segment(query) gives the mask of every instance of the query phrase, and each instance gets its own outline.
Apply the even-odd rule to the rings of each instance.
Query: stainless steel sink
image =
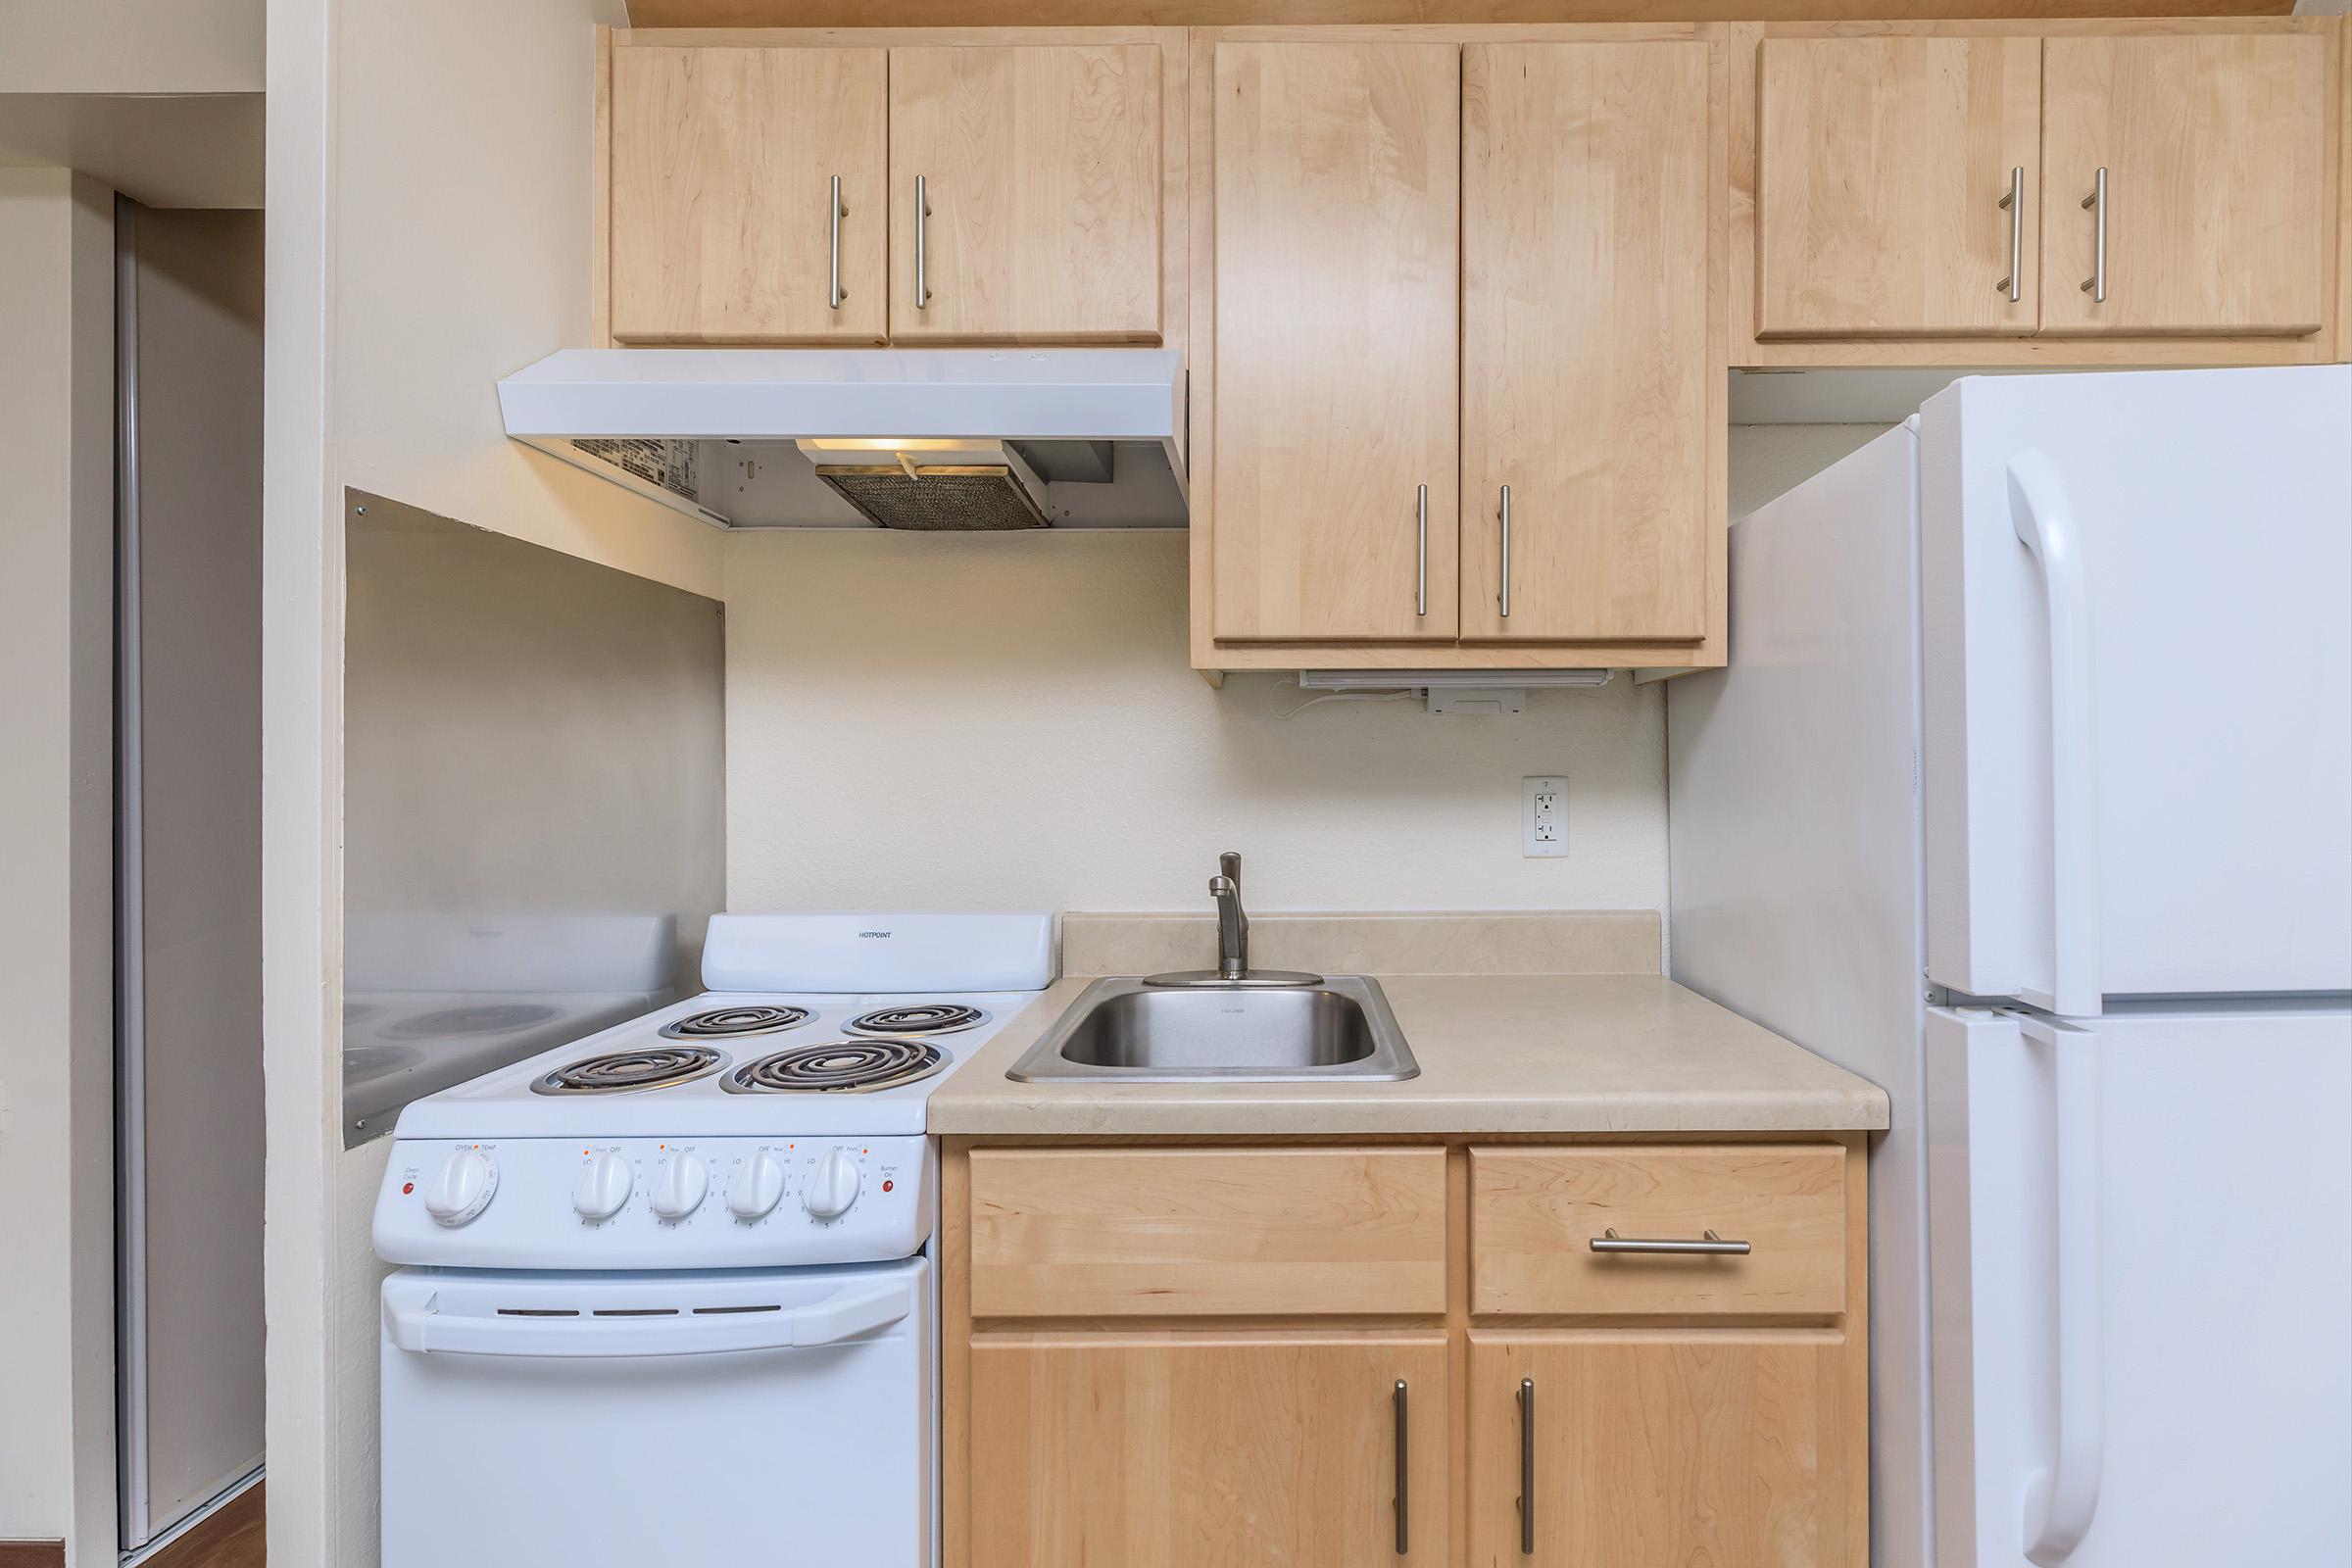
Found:
[[[1397,1080],[1416,1076],[1419,1070],[1378,984],[1368,977],[1341,976],[1301,986],[1151,986],[1136,978],[1103,979],[1088,987],[1050,1030],[1008,1072],[1013,1081],[1171,1083]]]

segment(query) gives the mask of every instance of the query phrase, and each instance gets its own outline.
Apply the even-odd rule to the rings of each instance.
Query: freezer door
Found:
[[[2314,1565],[2352,1562],[2352,1265],[2345,1241],[2352,1231],[2352,1012],[2275,1005],[2154,1011],[2125,1008],[2078,1026],[2008,1011],[1931,1009],[1928,1038],[1933,1387],[1936,1560],[1947,1568],[2207,1568],[2217,1564]]]
[[[1930,401],[1922,413],[1923,653],[1930,967],[1937,982],[1976,996],[2016,997],[2063,1015],[2096,1014],[2101,997],[2347,991],[2352,987],[2352,366],[1963,378]]]

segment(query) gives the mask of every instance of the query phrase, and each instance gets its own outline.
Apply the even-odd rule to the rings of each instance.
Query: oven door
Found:
[[[638,1568],[662,1562],[926,1568],[934,1561],[935,1305],[929,1261],[920,1257],[892,1263],[786,1270],[610,1274],[402,1269],[383,1283],[381,1351],[382,1568],[445,1568],[454,1563],[499,1563],[504,1568]]]

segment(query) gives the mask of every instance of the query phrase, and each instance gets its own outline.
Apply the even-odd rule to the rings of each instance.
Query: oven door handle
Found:
[[[391,1345],[405,1351],[536,1357],[631,1357],[730,1353],[837,1345],[878,1331],[904,1320],[913,1308],[909,1287],[900,1280],[878,1289],[848,1288],[806,1306],[771,1311],[683,1312],[665,1316],[569,1317],[442,1315],[436,1295],[416,1302],[384,1302],[384,1323]]]

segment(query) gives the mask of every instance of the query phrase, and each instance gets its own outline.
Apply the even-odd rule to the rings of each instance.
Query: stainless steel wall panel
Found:
[[[346,493],[344,1120],[347,1147],[389,1131],[405,1102],[642,1012],[695,989],[704,925],[723,902],[723,606],[700,596],[360,491]]]

